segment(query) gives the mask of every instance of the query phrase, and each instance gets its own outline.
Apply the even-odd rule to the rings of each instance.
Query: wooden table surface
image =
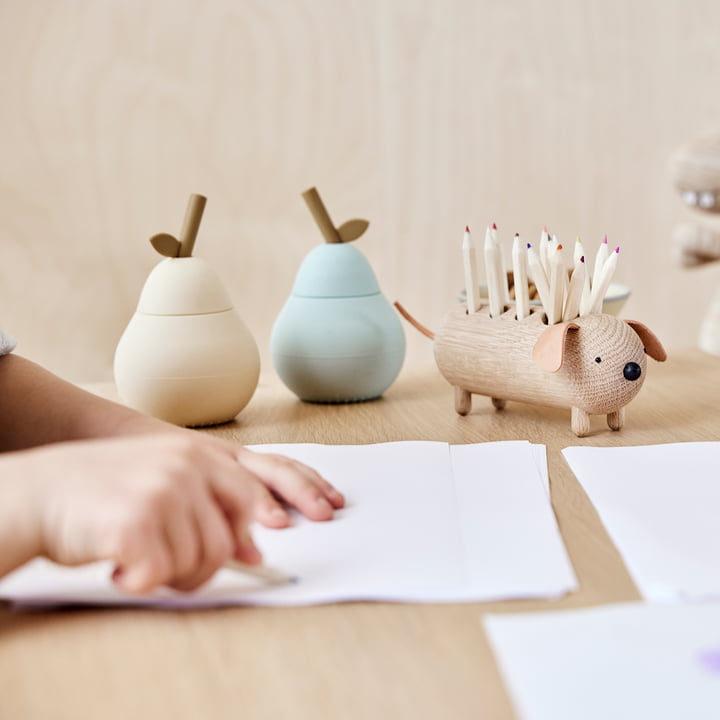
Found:
[[[461,418],[454,413],[452,391],[434,368],[406,369],[382,399],[361,404],[330,406],[303,404],[270,375],[262,381],[253,400],[235,422],[210,431],[245,444],[272,442],[364,443],[417,439],[462,443],[522,439],[547,445],[554,508],[581,590],[560,600],[433,605],[354,603],[295,608],[238,608],[198,611],[79,609],[24,614],[0,607],[0,718],[9,720],[167,718],[301,718],[350,720],[356,718],[480,718],[503,720],[515,717],[481,626],[483,613],[557,609],[638,600],[639,594],[587,498],[559,453],[568,445],[611,446],[720,439],[720,359],[691,350],[672,354],[664,365],[650,361],[646,385],[628,408],[623,431],[611,432],[600,417],[593,417],[592,434],[580,440],[570,432],[570,412],[510,403],[504,411],[495,411],[487,398],[475,397],[472,414]]]

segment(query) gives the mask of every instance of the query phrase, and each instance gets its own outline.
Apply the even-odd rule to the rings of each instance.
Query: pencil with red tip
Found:
[[[503,306],[503,300],[500,282],[500,275],[501,261],[499,247],[492,236],[492,231],[489,226],[486,231],[484,249],[484,253],[486,276],[490,314],[493,318],[498,317],[502,314]]]

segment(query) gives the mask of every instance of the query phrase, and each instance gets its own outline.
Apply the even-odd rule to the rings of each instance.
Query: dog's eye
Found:
[[[647,349],[645,348],[643,348],[643,351],[646,355],[647,353]]]
[[[595,358],[595,362],[598,363],[600,363],[602,361],[600,357],[599,356]]]

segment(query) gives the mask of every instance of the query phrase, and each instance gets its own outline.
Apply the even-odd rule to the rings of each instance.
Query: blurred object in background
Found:
[[[696,222],[677,224],[673,231],[673,244],[676,257],[682,267],[696,267],[720,259],[720,220],[712,215],[720,215],[720,133],[694,139],[677,150],[671,158],[670,167],[671,178],[684,203],[698,213]],[[717,289],[701,325],[698,342],[702,350],[720,356],[720,289]]]

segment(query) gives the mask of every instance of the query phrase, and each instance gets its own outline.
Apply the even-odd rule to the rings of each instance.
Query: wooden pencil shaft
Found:
[[[596,255],[592,273],[591,290],[599,282],[603,267],[608,258],[608,246],[606,238],[601,242]]]
[[[467,308],[469,313],[473,313],[477,311],[480,305],[479,298],[479,290],[477,278],[477,268],[476,251],[475,247],[467,247],[463,246],[463,261],[466,290]]]
[[[584,250],[581,239],[578,237],[576,240],[575,245],[573,251],[573,263],[576,264],[579,262],[580,258],[585,255]]]
[[[314,219],[327,243],[334,244],[343,242],[340,235],[334,225],[320,196],[316,188],[312,187],[301,194],[306,203]]]
[[[498,270],[499,268],[498,248],[491,236],[489,228],[485,239],[484,254],[490,314],[494,318],[498,317],[502,312],[502,301]]]
[[[591,288],[590,301],[590,313],[601,313],[604,297],[608,289],[617,265],[618,252],[614,251],[604,264],[601,272],[596,282],[594,282]]]
[[[502,303],[507,304],[510,298],[509,292],[508,277],[505,267],[505,261],[502,244],[498,234],[497,229],[494,225],[490,230],[492,240],[496,248],[497,252],[496,270],[498,282],[498,286],[500,291]]]
[[[546,275],[549,273],[549,251],[551,247],[551,237],[547,231],[542,230],[540,244],[538,248],[538,252],[539,258],[542,268]]]
[[[567,298],[564,304],[563,315],[563,321],[569,321],[575,319],[578,315],[583,289],[585,282],[585,263],[578,259],[572,274],[568,289]]]
[[[558,246],[553,250],[553,254],[550,260],[550,310],[548,314],[548,323],[553,324],[560,322],[562,318],[564,291],[564,284],[566,279],[566,275],[561,253],[562,246]]]
[[[189,199],[183,224],[179,237],[180,245],[178,257],[191,257],[207,198],[198,194],[192,194]]]
[[[544,309],[547,315],[550,308],[550,288],[547,276],[542,265],[539,257],[532,247],[528,247],[528,268],[536,288],[539,299]]]
[[[524,246],[519,236],[516,235],[513,242],[512,254],[513,272],[513,284],[515,292],[516,304],[516,319],[521,320],[529,315],[529,295],[527,265],[527,250]]]

